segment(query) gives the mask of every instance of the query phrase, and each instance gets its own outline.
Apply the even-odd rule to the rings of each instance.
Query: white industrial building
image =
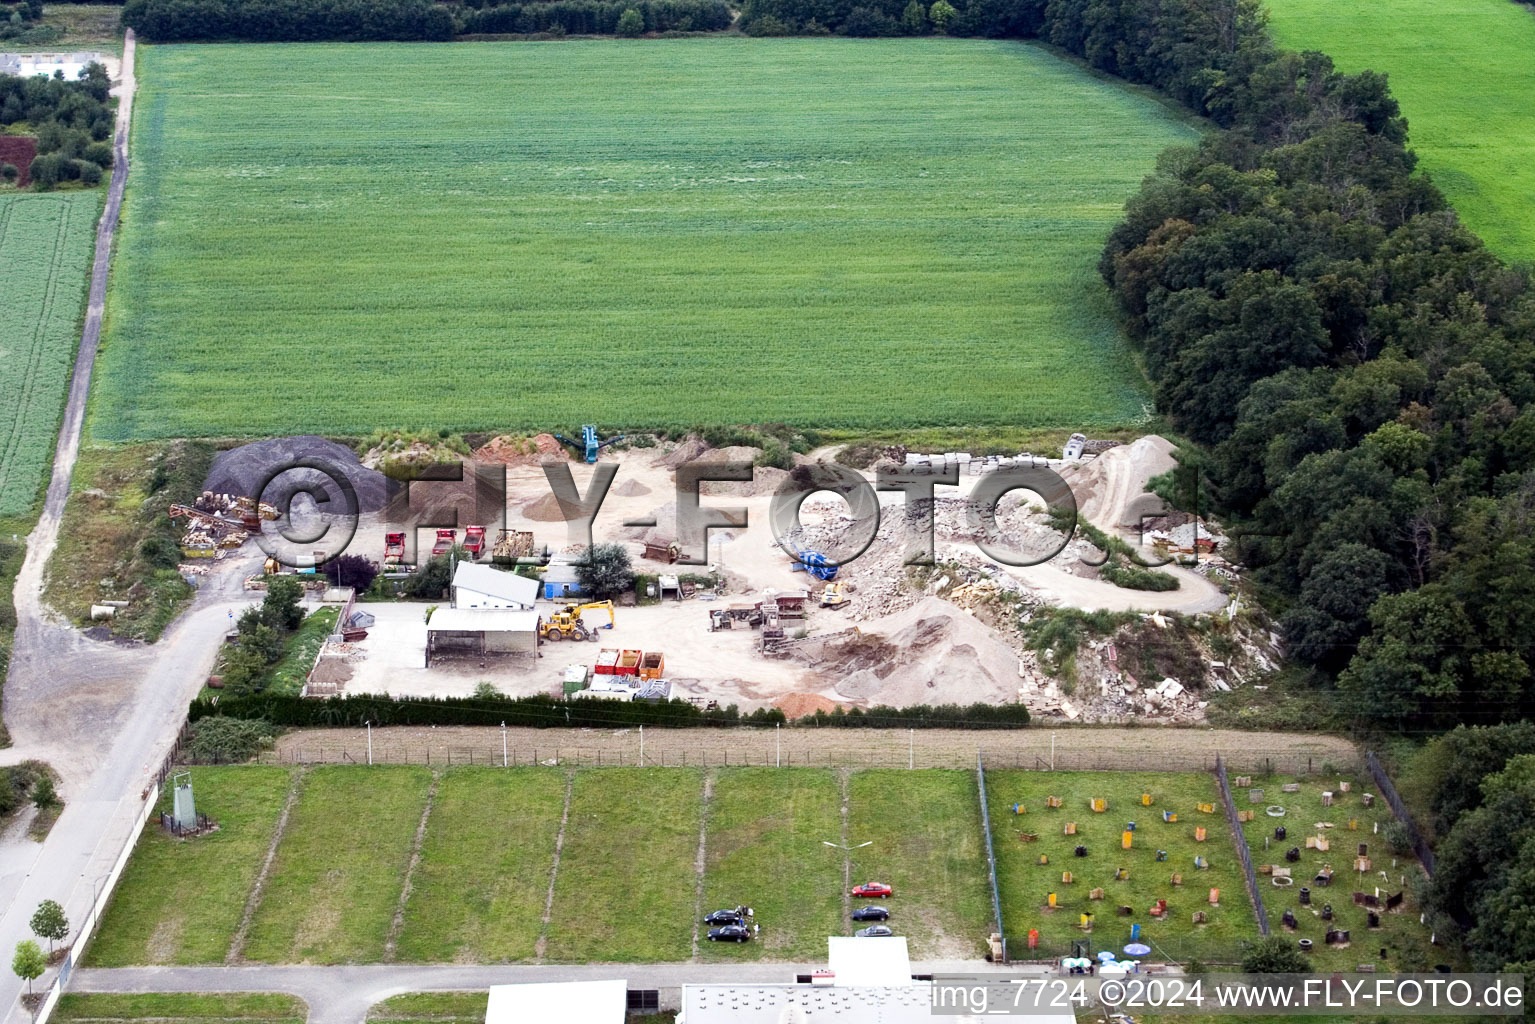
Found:
[[[535,611],[503,608],[439,608],[432,612],[427,625],[426,666],[430,667],[434,657],[450,654],[536,656],[538,644],[537,628],[539,616]]]
[[[624,1023],[627,1006],[627,982],[622,979],[593,981],[496,985],[490,987],[485,1024],[620,1024]]]
[[[27,53],[23,54],[9,53],[0,54],[0,73],[29,77],[40,75],[51,77],[57,72],[62,72],[66,80],[76,81],[87,65],[93,62],[101,62],[101,54],[93,52],[75,52],[71,53]]]
[[[527,610],[533,608],[538,595],[539,586],[537,581],[517,574],[469,562],[458,562],[452,579],[452,603],[454,609],[510,609]]]

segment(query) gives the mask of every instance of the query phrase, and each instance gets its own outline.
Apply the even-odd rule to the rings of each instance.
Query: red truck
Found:
[[[384,565],[398,565],[404,562],[405,546],[405,534],[401,532],[388,532],[385,536],[385,542]]]
[[[464,546],[472,559],[477,560],[481,557],[485,546],[486,538],[486,527],[471,525],[466,527]]]
[[[445,555],[450,552],[456,541],[456,529],[439,529],[433,551],[433,556]]]

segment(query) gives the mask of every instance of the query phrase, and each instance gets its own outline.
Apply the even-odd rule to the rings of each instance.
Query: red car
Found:
[[[894,895],[893,888],[887,884],[875,882],[868,882],[852,888],[851,893],[854,897],[869,899],[874,898],[888,898]]]

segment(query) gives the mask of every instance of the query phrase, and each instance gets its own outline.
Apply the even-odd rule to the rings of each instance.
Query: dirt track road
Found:
[[[1265,759],[1285,771],[1321,770],[1325,763],[1341,768],[1357,764],[1360,754],[1353,744],[1340,737],[1212,729],[1160,728],[1038,728],[992,731],[953,730],[791,729],[649,729],[644,733],[645,764],[773,764],[780,755],[784,764],[949,768],[972,769],[978,748],[986,752],[988,766],[1033,768],[1048,765],[1053,748],[1058,769],[1207,770],[1218,752],[1235,768],[1257,770]],[[372,753],[376,763],[500,764],[503,730],[493,727],[389,727],[372,729]],[[640,741],[637,729],[595,730],[510,728],[505,730],[508,762],[555,761],[576,764],[623,764],[638,764]],[[305,729],[281,735],[270,758],[286,762],[367,763],[368,733],[361,729]]]

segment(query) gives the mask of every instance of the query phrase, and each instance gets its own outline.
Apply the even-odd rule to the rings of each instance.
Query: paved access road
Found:
[[[822,964],[725,963],[460,966],[444,965],[169,967],[83,969],[74,973],[69,991],[85,993],[190,992],[282,992],[300,997],[309,1004],[308,1024],[360,1024],[372,1004],[402,993],[429,991],[481,991],[498,984],[624,979],[631,989],[675,989],[684,984],[710,984],[794,982],[796,976],[826,966]],[[913,962],[913,974],[1004,972],[1011,974],[1027,973],[1028,967],[999,968],[982,961]]]

